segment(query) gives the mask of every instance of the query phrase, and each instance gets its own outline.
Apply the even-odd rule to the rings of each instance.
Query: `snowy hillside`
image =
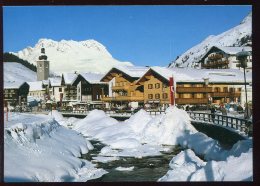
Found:
[[[178,66],[187,67],[194,67],[196,64],[201,58],[211,47],[212,46],[242,46],[247,40],[251,38],[252,34],[252,13],[250,13],[239,25],[227,31],[215,36],[211,35],[208,37],[203,41],[197,45],[191,48],[181,55],[168,67],[174,67]]]
[[[3,69],[4,75],[4,84],[8,82],[12,82],[14,81],[18,83],[23,82],[27,82],[36,81],[37,79],[37,77],[36,72],[33,71],[23,65],[19,63],[13,62],[4,62],[4,71]]]
[[[41,49],[43,46],[50,62],[50,70],[55,73],[70,72],[78,71],[79,72],[99,72],[104,73],[108,71],[112,66],[119,65],[125,65],[132,66],[131,62],[121,62],[113,58],[112,56],[102,44],[94,40],[79,41],[67,40],[56,41],[49,39],[40,39],[37,44],[33,47],[28,47],[22,50],[17,53],[12,53],[22,59],[26,60],[36,65],[36,61],[37,61],[40,54]]]

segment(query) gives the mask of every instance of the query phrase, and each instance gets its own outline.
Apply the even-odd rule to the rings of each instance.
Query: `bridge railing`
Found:
[[[187,113],[190,115],[191,119],[195,120],[196,121],[201,121],[217,125],[222,125],[222,126],[231,128],[235,130],[239,130],[240,132],[244,133],[249,136],[253,135],[252,134],[252,121],[250,120],[223,115],[207,113],[203,113],[188,111]]]

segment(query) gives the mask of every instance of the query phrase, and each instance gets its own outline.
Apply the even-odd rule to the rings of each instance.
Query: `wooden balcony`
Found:
[[[241,95],[241,93],[239,92],[213,92],[212,94],[211,92],[211,97],[240,97]]]
[[[176,98],[176,104],[206,104],[208,103],[208,99],[206,98]]]
[[[105,97],[102,99],[101,100],[106,102],[117,101],[144,101],[144,97],[142,96],[118,96],[116,97]]]
[[[114,91],[121,90],[125,90],[126,92],[129,88],[129,85],[125,85],[123,86],[113,86],[112,89]]]
[[[223,56],[220,54],[216,54],[208,56],[208,59],[211,60],[221,59]]]
[[[208,93],[213,92],[212,87],[177,87],[176,92],[179,93]]]
[[[219,68],[220,66],[220,68],[228,66],[229,62],[230,61],[226,60],[224,61],[219,61],[209,62],[205,64],[202,64],[202,67],[205,68]]]

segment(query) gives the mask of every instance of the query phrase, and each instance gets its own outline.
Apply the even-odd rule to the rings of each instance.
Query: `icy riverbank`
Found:
[[[85,119],[67,118],[63,118],[61,114],[54,110],[51,115],[17,114],[13,114],[10,121],[5,123],[5,160],[5,166],[4,171],[5,177],[5,181],[85,181],[100,177],[107,172],[105,170],[95,168],[95,164],[78,158],[82,154],[86,154],[94,147],[83,136],[87,137],[88,139],[101,141],[103,145],[95,156],[91,156],[92,162],[108,163],[129,157],[140,159],[144,157],[159,156],[164,152],[171,151],[167,145],[178,145],[182,147],[183,151],[173,157],[169,165],[169,171],[157,181],[251,181],[253,176],[252,149],[252,139],[240,141],[229,150],[222,149],[217,141],[196,130],[191,124],[189,116],[186,112],[175,107],[167,108],[167,113],[155,116],[151,116],[143,110],[140,111],[124,122],[120,122],[108,116],[101,110],[92,110]],[[133,167],[132,165],[127,167],[123,165],[117,165],[118,169]],[[137,165],[130,171],[120,171],[123,172],[135,173]],[[69,125],[73,130],[68,129]]]
[[[248,180],[252,179],[252,139],[236,143],[231,150],[226,150],[222,149],[218,142],[215,140],[198,131],[191,125],[189,116],[185,111],[172,107],[167,109],[166,113],[153,117],[151,116],[143,110],[141,110],[129,119],[123,122],[119,122],[107,116],[103,111],[95,110],[89,113],[87,117],[75,123],[74,124],[73,129],[80,132],[84,135],[94,139],[97,139],[108,145],[102,149],[99,158],[103,156],[119,157],[120,156],[130,156],[140,158],[146,156],[154,156],[160,154],[161,151],[168,150],[162,145],[180,145],[185,149],[189,149],[189,154],[194,154],[195,159],[199,159],[201,163],[200,166],[196,166],[192,165],[193,168],[190,170],[191,166],[177,166],[173,170],[170,163],[171,170],[162,178],[158,181],[179,181],[196,180],[215,181],[226,180],[231,181]],[[237,171],[227,176],[227,172],[220,175],[218,174],[218,170],[226,170],[231,169],[235,162],[242,160],[247,159],[246,175],[243,169],[237,169]],[[193,157],[187,159],[184,157],[185,164],[196,164],[197,160],[195,162]],[[206,171],[212,164],[216,165],[214,171],[202,174],[204,168]],[[175,171],[177,172],[182,169],[188,174],[179,174],[180,177],[176,176],[176,173],[171,174],[170,172]],[[204,161],[199,158],[199,157],[203,157]],[[173,164],[175,164],[175,160],[172,160]],[[194,174],[198,176],[190,177]],[[188,154],[184,150],[184,154]],[[216,177],[211,175],[219,175]],[[242,166],[246,166],[244,163]],[[223,168],[218,168],[219,166]]]

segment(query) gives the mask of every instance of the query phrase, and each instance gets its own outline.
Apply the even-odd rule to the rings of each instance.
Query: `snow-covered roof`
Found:
[[[27,82],[21,81],[4,81],[4,89],[18,89],[25,83]]]
[[[44,85],[48,85],[49,84],[49,80],[42,80],[42,84]]]
[[[102,78],[102,80],[109,75],[111,74],[109,73],[114,71],[112,70],[116,70],[115,69],[133,78],[139,78],[143,76],[145,72],[149,69],[149,67],[137,66],[115,66],[109,70]]]
[[[61,77],[55,77],[53,78],[49,78],[51,86],[61,86]]]
[[[237,54],[239,52],[243,51],[252,52],[252,47],[247,47],[249,46],[245,47],[232,47],[218,46],[214,46],[216,47],[228,54],[233,55]]]
[[[78,75],[74,73],[63,73],[63,77],[64,77],[65,84],[72,84],[76,79]]]
[[[209,78],[209,82],[227,83],[231,82],[238,83],[243,83],[244,81],[244,77],[243,72],[237,69],[203,69],[183,68],[172,68],[160,67],[157,66],[149,68],[156,72],[167,80],[169,80],[169,78],[173,76],[175,81],[178,82],[204,82],[204,78]],[[246,78],[247,82],[252,82],[252,73],[250,72],[251,73],[247,73]]]
[[[115,66],[114,68],[118,69],[119,70],[132,77],[136,77],[138,78],[144,75],[144,74],[149,68],[150,67],[136,66]]]
[[[144,74],[149,68],[150,67],[134,66],[115,66],[117,67],[113,67],[127,74],[132,77],[138,77],[138,78],[144,75]]]
[[[100,82],[101,78],[105,75],[103,74],[93,73],[87,72],[89,73],[80,73],[81,76],[87,81],[92,84],[107,84],[104,82]]]
[[[26,82],[28,83],[30,87],[29,91],[38,91],[45,90],[43,87],[43,82],[41,81],[37,81],[33,82]]]

